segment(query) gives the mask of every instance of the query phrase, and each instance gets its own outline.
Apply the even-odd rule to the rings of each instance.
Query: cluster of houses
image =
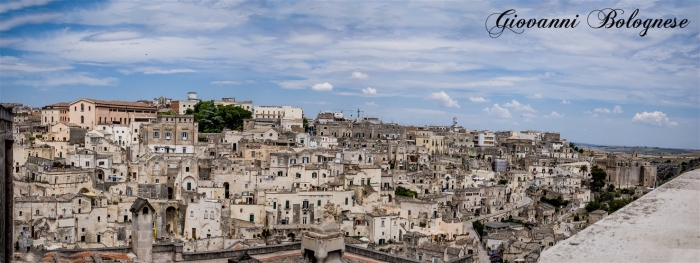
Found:
[[[577,151],[556,132],[508,131],[496,132],[471,130],[458,125],[411,127],[366,117],[350,120],[337,113],[321,112],[314,118],[305,116],[301,108],[286,106],[253,106],[251,101],[237,102],[234,97],[215,101],[216,105],[233,105],[251,111],[253,118],[244,120],[242,131],[225,129],[220,133],[201,133],[194,117],[185,113],[200,100],[191,92],[185,101],[159,97],[151,101],[125,102],[82,98],[69,103],[55,103],[39,109],[12,104],[14,114],[13,137],[14,215],[13,244],[17,251],[119,247],[132,245],[132,207],[138,198],[146,199],[154,211],[153,243],[183,242],[185,251],[199,252],[223,250],[296,242],[308,230],[322,221],[324,207],[330,203],[335,207],[340,229],[348,243],[432,263],[442,263],[471,254],[477,257],[487,255],[510,261],[536,261],[540,252],[604,216],[599,210],[589,214],[582,207],[593,198],[587,186],[593,164],[605,169],[609,176],[608,181],[618,187],[647,187],[656,185],[656,168],[639,158]],[[561,197],[568,204],[557,207],[540,200],[543,196],[548,200]],[[482,224],[484,229],[475,229],[475,222]],[[310,120],[305,128],[304,117]]]

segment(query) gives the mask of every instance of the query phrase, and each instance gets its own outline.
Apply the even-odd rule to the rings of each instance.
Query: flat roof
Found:
[[[652,191],[626,206],[583,230],[570,238],[562,241],[551,248],[542,252],[538,262],[700,262],[700,170],[694,170],[683,174]]]

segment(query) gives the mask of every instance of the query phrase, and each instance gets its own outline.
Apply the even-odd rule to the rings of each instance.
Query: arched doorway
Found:
[[[80,193],[87,193],[90,191],[86,188],[82,188],[79,192]]]
[[[177,235],[178,234],[177,219],[177,210],[173,207],[171,206],[166,209],[166,231],[169,233]]]
[[[100,180],[104,180],[104,171],[99,169],[97,171],[97,178]]]

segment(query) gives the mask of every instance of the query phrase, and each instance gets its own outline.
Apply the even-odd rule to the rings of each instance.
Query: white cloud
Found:
[[[377,93],[377,90],[373,88],[369,87],[368,87],[364,89],[362,89],[362,93],[365,94],[369,95],[373,95]]]
[[[612,112],[609,109],[605,108],[597,108],[593,111],[599,113],[607,113],[605,114]]]
[[[351,78],[357,79],[361,79],[364,80],[368,78],[368,75],[357,71],[356,71],[352,73]]]
[[[549,115],[544,115],[543,118],[561,118],[565,116],[562,114],[557,113],[556,111],[552,111]]]
[[[13,28],[19,26],[26,24],[36,24],[41,23],[58,18],[62,16],[61,14],[49,13],[44,14],[34,14],[22,16],[15,17],[1,21],[0,22],[0,31],[5,31]]]
[[[623,113],[623,111],[620,106],[616,105],[613,110],[612,112],[618,114]]]
[[[488,115],[500,118],[508,118],[512,117],[508,109],[500,107],[498,104],[494,104],[492,108],[487,107],[482,110]]]
[[[312,86],[312,89],[318,91],[330,91],[334,88],[333,87],[330,83],[326,82],[324,83],[319,83]]]
[[[0,4],[0,13],[4,13],[9,11],[18,10],[27,7],[44,5],[54,0],[19,0],[17,1],[10,1]]]
[[[236,81],[212,81],[211,84],[216,85],[239,85],[243,83],[244,82]]]
[[[85,76],[85,73],[78,73],[76,74],[65,75],[51,76],[47,77],[41,80],[20,80],[15,82],[15,84],[22,85],[38,87],[70,85],[77,85],[100,86],[112,86],[117,84],[118,79],[112,77],[102,78],[102,79]]]
[[[432,93],[427,99],[432,100],[437,102],[443,106],[445,107],[460,108],[462,107],[458,104],[458,101],[454,100],[447,94],[443,91],[440,92],[434,93]]]
[[[0,70],[5,71],[17,71],[31,73],[43,72],[58,71],[72,69],[72,66],[64,65],[48,65],[37,63],[30,63],[16,57],[10,56],[2,56],[0,59]]]
[[[596,114],[594,114],[590,116],[592,117],[590,118],[596,118],[600,115]]]
[[[100,33],[94,34],[83,38],[82,41],[98,42],[119,41],[135,39],[139,38],[143,35],[138,32],[127,30],[119,30],[121,31],[116,31]]]
[[[366,102],[365,105],[368,106],[375,107],[379,105],[374,102]]]
[[[562,99],[561,104],[569,104],[572,102],[565,100],[563,100]]]
[[[584,114],[589,114],[593,112],[590,111],[583,111]]]
[[[321,45],[330,43],[334,40],[332,38],[323,34],[317,33],[319,34],[308,34],[304,35],[304,34],[293,33],[287,41],[290,43],[294,44],[311,45]]]
[[[634,122],[636,122],[656,126],[678,126],[677,122],[672,122],[664,113],[659,111],[649,112],[644,112],[640,113],[636,113],[632,120]]]
[[[532,108],[529,104],[527,105],[522,104],[519,102],[515,100],[513,100],[510,102],[503,105],[506,107],[511,108],[515,108],[516,111],[531,112],[538,112]]]
[[[141,68],[136,68],[129,70],[117,70],[121,73],[128,75],[135,73],[142,73],[147,75],[156,74],[166,74],[187,73],[191,73],[198,72],[192,69],[163,69],[152,67],[139,67]]]
[[[532,97],[536,99],[540,99],[544,97],[543,96],[541,93],[536,93],[538,94],[534,94]]]
[[[491,101],[482,97],[470,97],[469,100],[473,102],[479,102],[479,103],[483,102],[487,102]]]

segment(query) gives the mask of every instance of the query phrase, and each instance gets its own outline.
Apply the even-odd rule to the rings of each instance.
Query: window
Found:
[[[251,151],[251,157],[255,157],[255,151]]]
[[[194,216],[194,212],[192,211],[190,211],[190,217],[193,217]]]
[[[385,222],[383,219],[381,222],[381,226],[384,227],[385,226]]]
[[[296,178],[301,178],[301,174],[300,173],[296,173]]]
[[[320,207],[321,205],[321,200],[318,200],[317,202],[317,206]]]
[[[22,211],[19,211],[19,216],[22,216]]]
[[[290,200],[286,200],[285,203],[285,209],[289,209],[290,206],[289,201]]]
[[[183,140],[187,140],[188,138],[188,132],[183,132],[181,133],[182,139]]]
[[[303,224],[307,224],[307,217],[303,217]]]
[[[345,201],[345,205],[348,205],[348,199],[346,196]]]
[[[81,112],[85,111],[84,110],[84,105],[85,104],[81,103]]]
[[[81,116],[80,118],[80,122],[81,124],[84,123],[84,116]]]
[[[191,182],[188,182],[187,185],[187,190],[191,190]]]
[[[99,221],[100,223],[101,218],[99,215],[97,218],[98,223]],[[64,213],[64,217],[65,215],[65,209],[63,211]]]
[[[250,214],[249,216],[249,220],[250,222],[254,222],[254,214]]]
[[[303,201],[302,206],[302,208],[307,209],[309,206],[309,201]]]
[[[172,137],[172,133],[170,132],[165,132],[164,136],[165,134],[165,139],[170,139]]]
[[[189,167],[184,167],[186,168],[185,171],[188,172],[190,171]]]
[[[312,173],[312,178],[317,178],[317,173],[315,172]]]
[[[154,131],[153,134],[153,138],[159,138],[160,134],[158,131]]]
[[[204,219],[208,219],[208,211],[205,210],[204,217]]]

